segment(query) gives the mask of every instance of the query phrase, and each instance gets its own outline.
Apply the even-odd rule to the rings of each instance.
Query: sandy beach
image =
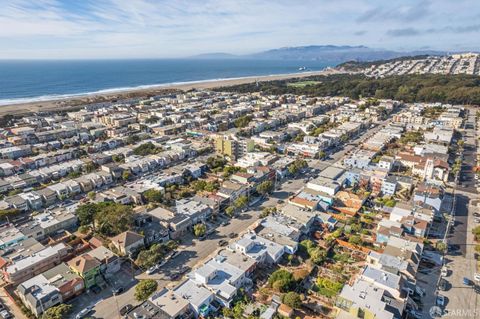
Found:
[[[208,89],[254,82],[255,81],[267,81],[306,77],[316,75],[327,75],[339,72],[335,70],[329,69],[330,70],[299,73],[264,76],[256,76],[240,78],[187,83],[181,84],[170,84],[160,85],[143,89],[128,89],[116,92],[99,94],[90,94],[71,98],[43,101],[5,105],[0,106],[0,118],[9,115],[24,115],[41,111],[64,111],[77,109],[86,104],[112,101],[130,98],[137,98],[148,97],[172,91],[198,89]]]

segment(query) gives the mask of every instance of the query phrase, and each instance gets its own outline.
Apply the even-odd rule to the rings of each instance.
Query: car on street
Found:
[[[444,307],[442,306],[445,306],[445,297],[442,295],[437,295],[436,300],[436,305]]]
[[[94,285],[90,288],[95,294],[99,294],[102,290],[99,286],[95,285]]]
[[[228,242],[225,240],[220,240],[218,243],[218,244],[220,247],[224,247],[224,246],[228,245]]]
[[[128,304],[124,306],[120,309],[120,314],[123,316],[127,314],[132,308],[133,310],[133,306],[130,304]]]
[[[443,278],[441,278],[439,282],[439,290],[444,291],[448,290],[448,281]]]
[[[160,268],[159,265],[155,265],[147,269],[146,274],[149,275],[150,275],[154,273]]]
[[[124,288],[121,286],[117,287],[112,289],[112,293],[115,295],[118,295],[124,292]]]
[[[86,317],[93,309],[93,307],[91,306],[87,306],[87,307],[79,312],[75,317],[76,319],[80,319]]]
[[[0,310],[0,318],[5,319],[12,319],[14,318],[11,313],[6,310],[2,310],[1,312]]]
[[[222,226],[226,226],[230,224],[230,222],[229,221],[225,221],[220,224]]]
[[[441,270],[441,276],[443,277],[447,277],[448,275],[448,268],[445,266],[443,266]]]

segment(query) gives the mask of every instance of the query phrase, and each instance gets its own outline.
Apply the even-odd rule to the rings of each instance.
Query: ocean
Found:
[[[308,71],[319,71],[331,65],[320,61],[248,60],[226,59],[221,60],[205,59],[153,59],[151,60],[95,60],[25,61],[21,60],[9,61],[0,61],[0,105],[58,99],[97,93],[113,92],[136,88],[147,88],[151,86],[176,84],[212,80],[293,73],[297,73],[300,67],[306,67]]]

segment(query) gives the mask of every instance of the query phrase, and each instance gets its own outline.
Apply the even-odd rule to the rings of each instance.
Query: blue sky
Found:
[[[245,54],[278,47],[319,44],[348,45],[365,45],[371,47],[398,50],[432,49],[443,50],[480,50],[480,0],[279,0],[275,1],[231,0],[184,0],[180,1],[144,0],[0,0],[0,58],[146,58],[181,57],[210,52],[224,52],[236,54]]]

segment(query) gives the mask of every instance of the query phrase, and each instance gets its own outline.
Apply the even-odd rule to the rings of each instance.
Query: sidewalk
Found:
[[[10,299],[4,288],[1,288],[0,293],[0,297],[1,301],[5,304],[15,319],[29,319],[22,312],[18,306]]]

